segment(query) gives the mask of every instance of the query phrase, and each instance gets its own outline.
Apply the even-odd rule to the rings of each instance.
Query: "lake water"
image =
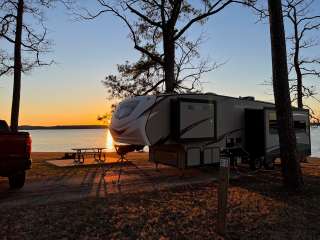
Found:
[[[60,129],[58,130],[31,130],[27,131],[32,135],[32,148],[33,152],[66,152],[71,151],[72,148],[100,147],[107,148],[107,151],[114,151],[112,137],[108,129]]]
[[[106,129],[69,129],[65,130],[30,130],[29,132],[31,133],[33,142],[33,152],[66,152],[71,151],[72,148],[87,147],[103,147],[107,148],[107,151],[114,151],[113,146],[113,141],[110,132]],[[320,127],[316,128],[312,128],[311,131],[312,151],[312,155],[320,157]]]

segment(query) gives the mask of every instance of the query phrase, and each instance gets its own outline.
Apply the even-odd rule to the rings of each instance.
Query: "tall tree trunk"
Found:
[[[14,75],[13,94],[12,99],[11,120],[11,130],[14,132],[18,131],[19,117],[20,100],[21,82],[22,63],[21,62],[21,50],[22,32],[23,18],[24,6],[24,2],[23,0],[19,0],[18,3],[17,13],[16,20],[15,46],[14,51]]]
[[[165,79],[166,93],[172,93],[174,90],[176,86],[175,77],[175,52],[174,31],[174,27],[168,26],[164,28],[163,34],[164,34],[163,38],[164,58],[164,69]]]
[[[288,75],[287,58],[285,35],[284,28],[282,10],[281,0],[268,0],[269,6],[270,36],[271,35],[272,60],[273,76],[273,83],[275,103],[276,106],[277,120],[279,128],[279,135],[283,181],[285,186],[290,189],[295,190],[302,188],[303,182],[301,170],[297,155],[296,146],[296,139],[294,130],[289,87]]]
[[[295,69],[297,78],[297,105],[299,109],[303,109],[303,94],[302,85],[303,87],[302,82],[302,75],[299,63],[296,63],[296,60],[294,64],[295,65]]]
[[[298,24],[297,13],[296,8],[293,9],[294,13],[294,33],[295,43],[294,62],[294,66],[296,74],[297,80],[297,104],[299,109],[303,109],[303,93],[302,86],[303,88],[302,81],[302,75],[300,67],[299,59],[300,51],[300,44],[299,33]]]

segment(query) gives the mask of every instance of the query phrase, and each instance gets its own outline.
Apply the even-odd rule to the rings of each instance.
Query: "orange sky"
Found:
[[[42,82],[38,85],[40,91],[35,91],[32,86],[28,86],[25,82],[37,82],[29,76],[23,82],[22,89],[20,113],[20,117],[19,121],[20,125],[37,125],[41,126],[64,125],[84,125],[103,124],[103,122],[97,120],[97,115],[102,115],[109,111],[110,111],[110,102],[107,101],[107,97],[106,90],[99,81],[93,82],[92,87],[88,86],[82,86],[79,84],[73,88],[69,87],[63,88],[59,85],[55,87]],[[11,81],[0,81],[0,119],[5,119],[8,123],[10,122],[11,106],[11,92],[12,86]],[[71,79],[69,85],[73,85],[72,80]]]
[[[90,108],[85,111],[72,111],[76,109],[72,109],[66,113],[63,113],[56,110],[46,114],[47,110],[42,113],[32,111],[28,111],[27,109],[22,110],[20,116],[20,125],[32,125],[43,126],[66,125],[95,125],[105,124],[101,121],[96,120],[97,116],[102,114],[106,112],[106,104],[103,106],[97,106]],[[5,119],[9,124],[10,118],[10,114],[9,112],[7,114],[1,115],[0,119]],[[52,106],[51,109],[55,109]]]

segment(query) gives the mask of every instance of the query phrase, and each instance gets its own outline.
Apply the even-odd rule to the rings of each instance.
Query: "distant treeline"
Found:
[[[57,129],[106,129],[107,127],[108,126],[102,125],[66,125],[48,126],[34,126],[24,125],[19,127],[19,130],[40,130]]]

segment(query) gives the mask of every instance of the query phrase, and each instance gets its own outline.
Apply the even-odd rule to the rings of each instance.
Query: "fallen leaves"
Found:
[[[109,195],[105,198],[91,198],[79,201],[52,203],[47,205],[25,206],[10,208],[0,208],[0,239],[140,239],[223,239],[215,233],[217,209],[217,187],[215,183],[182,186],[161,191],[142,193],[118,194]],[[281,182],[279,182],[279,171],[275,171],[266,173],[261,171],[252,176],[245,176],[231,183],[228,200],[229,210],[227,215],[228,229],[228,239],[320,239],[320,179],[318,167],[320,162],[304,168],[305,180],[305,192],[298,195],[292,195],[281,188]]]

